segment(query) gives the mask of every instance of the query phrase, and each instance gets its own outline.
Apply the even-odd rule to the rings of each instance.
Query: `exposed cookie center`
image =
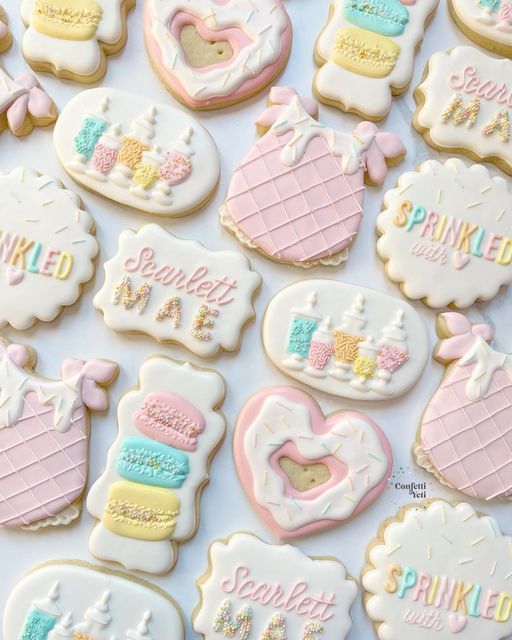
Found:
[[[279,466],[288,478],[292,486],[296,491],[305,492],[326,483],[331,477],[331,473],[328,467],[321,463],[316,463],[305,465],[297,463],[289,457],[284,456],[279,459]]]
[[[233,48],[229,42],[224,40],[214,41],[205,40],[194,25],[186,25],[181,29],[180,36],[180,42],[188,62],[193,68],[201,68],[231,59],[234,54]]]

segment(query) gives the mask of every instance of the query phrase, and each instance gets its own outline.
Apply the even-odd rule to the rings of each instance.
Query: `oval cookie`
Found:
[[[472,1],[462,0],[449,0],[448,5],[454,20],[464,34],[476,43],[500,55],[508,57],[512,56],[512,3],[508,0],[476,0]]]
[[[97,88],[79,93],[66,105],[55,127],[54,142],[59,160],[73,179],[83,186],[115,202],[159,215],[176,217],[193,212],[205,204],[213,194],[218,181],[220,168],[218,152],[213,139],[200,123],[181,109],[150,101],[146,97],[108,88]]]
[[[414,385],[425,367],[428,357],[428,338],[424,324],[416,311],[407,303],[377,291],[333,280],[312,279],[297,282],[281,290],[268,305],[263,322],[263,342],[266,353],[277,368],[290,377],[321,391],[342,397],[369,400],[381,400],[402,395]]]

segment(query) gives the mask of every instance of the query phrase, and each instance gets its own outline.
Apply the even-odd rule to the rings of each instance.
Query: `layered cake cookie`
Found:
[[[448,5],[454,20],[464,34],[476,43],[502,56],[510,57],[512,53],[512,3],[508,0],[449,0]]]
[[[232,0],[228,2],[218,2],[214,0],[144,0],[144,32],[147,50],[152,64],[163,83],[179,101],[194,109],[213,109],[228,106],[239,102],[256,93],[275,79],[281,72],[287,62],[291,47],[292,35],[292,26],[282,0],[260,0],[256,3],[246,0]]]
[[[129,11],[135,4],[135,0],[21,0],[21,15],[27,29],[23,38],[23,55],[32,68],[39,71],[48,71],[60,77],[83,83],[95,83],[105,75],[107,68],[107,56],[116,54],[124,47],[127,37],[126,17]]]
[[[50,562],[35,568],[14,587],[5,606],[3,625],[3,640],[94,640],[102,638],[115,638],[131,640],[160,640],[166,637],[183,640],[184,628],[180,610],[172,598],[163,591],[143,580],[80,561],[65,560]]]
[[[197,582],[200,593],[200,601],[193,613],[193,628],[207,640],[217,640],[239,636],[241,640],[252,638],[277,638],[292,637],[304,640],[343,640],[347,638],[352,625],[350,610],[358,591],[356,583],[347,573],[342,563],[334,558],[319,558],[306,556],[298,548],[288,545],[269,545],[248,533],[236,533],[224,540],[215,541],[210,547],[208,570]]]
[[[290,539],[331,528],[356,515],[371,504],[385,489],[392,470],[392,453],[390,443],[378,425],[365,415],[351,411],[337,411],[326,417],[312,397],[293,387],[269,387],[253,395],[241,409],[235,427],[233,443],[234,458],[240,480],[249,499],[272,532],[281,539]]]
[[[311,279],[297,282],[282,289],[270,302],[265,313],[262,331],[264,348],[272,363],[286,375],[315,389],[338,396],[360,400],[383,400],[402,395],[417,382],[428,360],[428,338],[424,324],[418,314],[408,303],[383,293],[334,280]]]
[[[78,518],[81,511],[81,499],[86,485],[88,465],[89,411],[105,411],[108,406],[107,386],[113,382],[118,372],[118,364],[105,360],[84,361],[69,357],[62,362],[60,379],[53,380],[44,378],[35,372],[36,354],[30,347],[0,340],[0,470],[0,527],[38,529],[50,526],[66,525]]]
[[[406,153],[405,147],[395,134],[382,132],[371,122],[361,122],[351,134],[335,130],[320,124],[315,119],[317,108],[313,100],[297,96],[292,87],[273,87],[270,92],[269,106],[256,122],[263,135],[237,167],[230,183],[225,202],[221,209],[221,222],[245,245],[275,260],[307,268],[316,265],[337,265],[347,259],[349,246],[357,235],[363,214],[365,180],[371,184],[382,184],[387,174],[387,162],[398,162]]]
[[[512,449],[512,438],[510,430],[510,417],[512,413],[512,358],[489,345],[495,335],[493,330],[488,324],[472,324],[461,314],[451,312],[438,315],[437,330],[440,340],[434,353],[434,358],[446,366],[446,372],[437,390],[427,406],[422,417],[414,450],[418,463],[436,476],[439,481],[472,497],[484,500],[508,498],[512,495],[512,458],[506,453]]]
[[[499,523],[493,518],[476,512],[472,506],[465,503],[451,504],[441,500],[433,500],[426,503],[403,508],[398,515],[385,521],[368,548],[362,578],[365,608],[374,625],[377,637],[382,640],[427,640],[434,637],[440,640],[451,640],[455,635],[462,640],[503,640],[512,632],[510,580],[512,565],[510,551],[512,539],[501,532]]]
[[[451,306],[462,308],[468,307],[478,300],[489,300],[497,294],[501,286],[512,281],[512,197],[505,179],[491,176],[487,168],[481,165],[468,165],[460,160],[451,159],[442,164],[432,159],[421,165],[417,171],[402,174],[396,187],[384,196],[384,211],[377,217],[377,230],[380,236],[377,245],[377,252],[385,263],[388,277],[399,284],[404,295],[412,299],[420,299],[433,308]]]
[[[170,571],[177,559],[179,545],[193,537],[199,525],[200,499],[201,490],[208,483],[210,463],[224,436],[225,421],[219,409],[225,396],[225,385],[222,377],[213,370],[197,368],[189,363],[181,363],[163,356],[155,356],[146,360],[139,373],[138,385],[123,396],[118,407],[119,433],[108,454],[106,469],[89,492],[87,506],[90,513],[98,521],[90,536],[89,546],[91,553],[99,559],[116,562],[128,569],[160,574]]]
[[[426,27],[437,7],[439,0],[347,0],[333,0],[330,5],[328,21],[316,42],[314,54],[318,69],[313,84],[314,90],[319,100],[348,112],[354,112],[364,118],[379,120],[386,116],[391,106],[392,96],[404,93],[412,78],[415,55],[423,39]]]
[[[81,185],[115,202],[158,215],[176,217],[191,213],[204,205],[213,195],[219,178],[220,166],[218,151],[212,137],[197,120],[181,109],[151,101],[145,97],[110,88],[97,88],[79,93],[66,105],[55,127],[54,142],[58,158],[70,176]]]

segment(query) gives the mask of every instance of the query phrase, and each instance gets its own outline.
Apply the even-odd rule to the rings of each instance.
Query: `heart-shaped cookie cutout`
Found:
[[[459,270],[463,269],[470,261],[470,255],[459,251],[456,251],[453,255],[453,264],[456,269]]]
[[[451,614],[448,620],[448,625],[451,632],[455,634],[460,632],[464,630],[467,623],[467,619],[465,615],[459,614],[460,615],[455,614]]]
[[[9,266],[6,272],[6,279],[9,286],[14,286],[20,283],[24,278],[24,270]]]
[[[392,469],[392,454],[389,442],[380,428],[365,415],[354,412],[337,412],[326,417],[311,396],[295,388],[282,386],[264,389],[253,396],[242,408],[235,427],[233,448],[236,466],[245,492],[266,523],[276,536],[282,539],[290,539],[332,527],[356,515],[370,504],[384,491]],[[307,481],[312,479],[314,485],[307,488]],[[296,477],[304,473],[305,480]]]
[[[199,32],[195,25],[186,25],[181,29],[180,36],[180,42],[184,53],[189,64],[195,68],[202,68],[217,64],[231,59],[234,55],[234,51],[230,43],[226,40],[206,40]]]

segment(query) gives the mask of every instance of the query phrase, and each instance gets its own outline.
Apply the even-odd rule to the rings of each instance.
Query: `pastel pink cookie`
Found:
[[[290,539],[325,530],[355,516],[373,502],[384,490],[392,470],[392,453],[390,444],[381,429],[367,416],[354,412],[336,412],[326,418],[312,397],[293,387],[276,386],[265,389],[252,396],[241,410],[234,431],[234,457],[240,479],[247,495],[269,528],[279,539]],[[294,487],[290,476],[285,470],[283,461],[302,466],[307,472],[308,466],[323,465],[323,477],[308,489]]]
[[[292,31],[291,23],[282,0],[260,0],[255,4],[249,0],[145,0],[144,11],[144,31],[147,50],[151,61],[160,78],[178,100],[193,108],[206,109],[220,108],[246,99],[271,82],[280,73],[287,61],[291,49]],[[193,66],[183,46],[181,35],[184,28],[191,26],[195,28],[199,42],[206,48],[213,43],[219,43],[219,49],[228,48],[229,57],[223,55],[202,67]]]
[[[365,175],[371,183],[381,184],[387,175],[386,159],[399,157],[405,153],[405,147],[396,135],[379,131],[373,123],[361,122],[351,135],[321,125],[312,117],[315,111],[312,101],[299,97],[290,87],[274,87],[270,93],[270,106],[257,121],[258,125],[270,128],[241,161],[231,180],[225,202],[221,210],[221,222],[247,246],[257,249],[270,258],[305,267],[321,264],[338,264],[348,258],[347,249],[358,233],[363,214]]]
[[[422,418],[416,450],[416,455],[419,463],[437,476],[440,481],[472,497],[487,500],[510,497],[512,493],[512,431],[510,427],[512,420],[512,359],[510,355],[497,351],[488,344],[493,338],[493,330],[486,324],[472,325],[462,314],[451,312],[439,315],[438,330],[441,339],[435,354],[435,358],[447,365],[447,371],[438,389],[427,406]]]
[[[84,491],[87,475],[87,463],[89,410],[106,410],[108,403],[105,388],[117,374],[117,364],[103,360],[85,361],[67,358],[62,365],[60,380],[41,379],[32,369],[36,357],[28,347],[0,342],[0,527],[29,527],[34,529],[49,525],[67,524],[79,515],[80,509],[77,503]]]

